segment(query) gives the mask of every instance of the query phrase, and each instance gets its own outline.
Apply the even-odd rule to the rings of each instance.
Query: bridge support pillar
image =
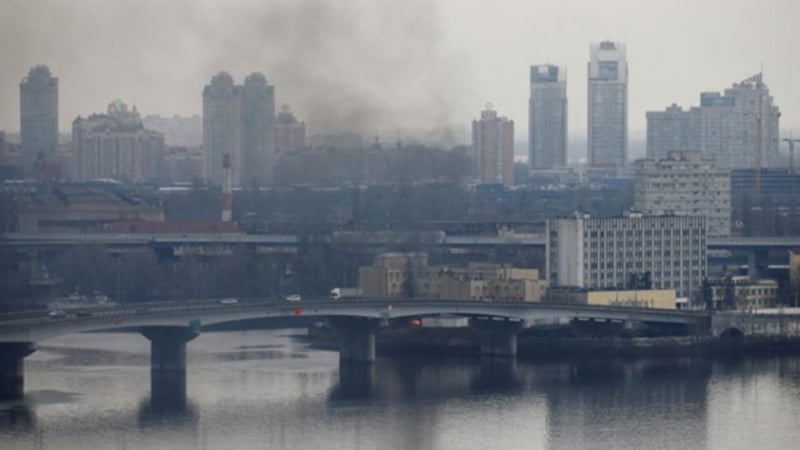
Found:
[[[24,358],[35,351],[35,345],[30,342],[6,342],[0,344],[0,400],[15,400],[23,398],[24,394]]]
[[[151,402],[154,406],[163,405],[173,408],[186,402],[186,343],[198,336],[198,329],[191,327],[165,326],[154,326],[150,327],[142,327],[140,333],[151,342]]]
[[[340,365],[347,363],[373,363],[375,360],[375,337],[376,331],[379,325],[379,321],[373,319],[349,317],[335,317],[330,319],[330,324],[335,331],[339,340],[340,356]]]
[[[478,331],[480,344],[480,351],[482,356],[489,357],[516,357],[517,353],[517,335],[521,330],[524,323],[520,321],[500,320],[496,320],[492,318],[484,319],[475,318],[470,321],[470,326]]]

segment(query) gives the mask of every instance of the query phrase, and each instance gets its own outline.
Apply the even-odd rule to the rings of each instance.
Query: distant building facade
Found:
[[[47,66],[39,65],[32,68],[20,84],[21,151],[24,163],[29,169],[37,159],[42,158],[53,163],[55,159],[56,151],[58,147],[58,78],[52,76]]]
[[[546,263],[549,285],[597,289],[622,288],[628,284],[632,274],[642,276],[648,273],[653,289],[675,289],[679,297],[689,297],[699,288],[706,273],[706,217],[678,216],[643,216],[639,214],[633,214],[624,217],[594,218],[580,215],[567,219],[550,219],[547,224]]]
[[[649,158],[664,158],[670,151],[681,150],[700,151],[704,157],[714,159],[718,167],[728,169],[754,168],[758,166],[758,155],[760,146],[760,167],[774,167],[777,163],[779,143],[779,122],[780,112],[762,79],[763,75],[759,74],[735,84],[721,94],[717,92],[703,92],[700,97],[700,106],[684,110],[674,104],[664,111],[647,112],[647,154]]]
[[[59,233],[100,232],[111,223],[122,220],[147,221],[164,221],[164,209],[155,198],[140,198],[133,192],[128,190],[121,184],[113,182],[93,182],[91,183],[62,183],[49,187],[45,186],[34,191],[15,193],[10,196],[17,213],[15,217],[17,221],[14,231],[26,233]]]
[[[232,181],[233,185],[237,186],[241,185],[241,172],[238,164],[241,160],[241,103],[240,88],[234,85],[233,79],[227,72],[220,72],[212,78],[211,83],[205,86],[203,92],[203,143],[206,154],[206,161],[207,179],[211,184],[222,186],[224,177],[222,164],[224,155],[229,155],[236,165],[231,169]]]
[[[566,71],[562,68],[552,65],[535,65],[530,67],[529,131],[529,165],[531,171],[545,169],[564,168],[567,164],[567,121]]]
[[[227,72],[220,72],[212,78],[211,83],[205,86],[203,92],[203,144],[207,155],[206,166],[208,180],[214,185],[222,185],[224,176],[222,162],[225,155],[229,155],[232,162],[231,171],[233,186],[263,186],[271,183],[274,155],[274,87],[269,85],[262,74],[254,73],[247,77],[243,85],[235,85],[232,77]]]
[[[698,151],[699,121],[699,109],[694,109],[686,111],[674,103],[664,111],[652,111],[646,113],[647,125],[647,137],[646,148],[648,158],[657,159],[667,158],[670,152]]]
[[[643,159],[635,162],[636,178],[635,184],[634,209],[647,215],[677,215],[706,216],[709,236],[729,236],[731,231],[731,179],[729,171],[716,168],[713,160],[703,158],[698,152],[672,152],[664,159]]]
[[[242,182],[242,186],[264,186],[271,184],[274,165],[274,142],[275,100],[274,87],[268,84],[266,79],[261,73],[253,73],[246,78],[241,90],[242,149],[240,162]]]
[[[514,122],[504,117],[499,117],[490,104],[481,113],[481,120],[474,120],[472,124],[472,143],[473,157],[476,167],[478,182],[485,184],[501,184],[507,187],[513,186],[513,170]]]
[[[204,179],[205,169],[205,156],[201,147],[166,147],[164,153],[161,163],[161,167],[159,179],[161,185],[166,185],[180,183],[191,183]]]
[[[125,103],[115,99],[109,106],[106,114],[94,114],[86,118],[78,117],[73,121],[72,130],[73,175],[76,180],[81,181],[103,178],[130,182],[153,181],[158,179],[161,163],[165,148],[163,134],[145,129],[140,116],[135,107],[129,111]]]
[[[777,301],[778,285],[777,281],[770,279],[764,279],[752,282],[748,276],[726,276],[708,280],[712,289],[712,297],[715,309],[727,309],[731,308],[744,309],[771,307],[775,305]]]
[[[762,195],[771,196],[776,200],[780,196],[798,192],[800,188],[800,173],[791,173],[788,169],[766,168],[760,171],[760,191]],[[731,178],[732,194],[734,198],[742,194],[755,192],[756,169],[733,169],[731,172]]]
[[[202,146],[203,140],[203,121],[200,115],[163,117],[159,115],[148,115],[142,119],[145,128],[164,134],[165,144],[172,147],[198,147]]]
[[[306,134],[305,123],[298,121],[287,105],[282,105],[280,114],[278,113],[275,124],[275,157],[278,158],[287,153],[302,151],[306,145]]]
[[[420,253],[390,253],[377,256],[374,265],[359,267],[359,286],[364,297],[390,298],[397,297],[428,299],[486,300],[519,301],[538,302],[542,300],[547,290],[547,282],[539,277],[538,269],[515,268],[507,265],[484,263],[470,263],[467,267],[427,266],[427,255]]]
[[[553,288],[547,291],[546,302],[606,306],[616,306],[664,309],[676,309],[676,291],[672,289],[591,290],[587,289],[565,289]]]
[[[591,45],[588,67],[588,162],[590,166],[624,168],[627,162],[628,144],[627,140],[628,124],[628,70],[625,45],[617,42],[603,41]]]

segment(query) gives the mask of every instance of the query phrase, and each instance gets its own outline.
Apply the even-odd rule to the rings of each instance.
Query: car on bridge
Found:
[[[301,301],[302,298],[301,295],[297,294],[290,294],[285,297],[285,300],[291,302],[297,302]]]

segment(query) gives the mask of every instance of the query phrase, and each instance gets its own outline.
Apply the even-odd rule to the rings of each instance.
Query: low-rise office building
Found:
[[[771,279],[764,279],[756,281],[751,281],[748,276],[728,276],[711,279],[709,281],[712,289],[714,305],[716,309],[747,309],[771,307],[777,303],[778,282]]]
[[[676,291],[672,289],[648,289],[626,290],[606,290],[568,289],[550,288],[545,299],[550,303],[560,303],[605,306],[616,306],[664,309],[676,309]]]
[[[467,267],[427,266],[427,255],[416,253],[391,253],[378,256],[373,266],[359,267],[359,286],[364,297],[438,299],[517,301],[540,302],[546,293],[547,282],[539,277],[539,270],[515,268],[508,265],[471,263]]]
[[[645,216],[641,214],[630,214],[623,217],[595,218],[585,215],[577,215],[573,218],[549,220],[547,224],[546,257],[546,272],[550,286],[560,286],[599,289],[617,289],[629,287],[632,276],[649,279],[647,287],[655,289],[675,289],[679,297],[689,297],[699,288],[706,273],[706,217],[678,216]]]

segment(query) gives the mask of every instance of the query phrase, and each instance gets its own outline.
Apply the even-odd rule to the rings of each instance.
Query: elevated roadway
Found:
[[[0,235],[0,246],[31,249],[88,244],[115,246],[168,246],[191,245],[297,245],[305,242],[316,243],[333,243],[337,238],[333,235],[315,235],[310,238],[289,234],[201,233],[76,233],[50,234],[6,233]],[[545,247],[546,239],[544,235],[536,234],[510,234],[494,236],[450,236],[440,233],[441,237],[429,242],[437,245],[469,247],[498,246],[516,246]],[[706,246],[711,250],[786,250],[800,247],[800,236],[792,237],[708,237]],[[404,240],[397,236],[410,236],[411,232],[395,234],[388,232],[365,235],[361,241],[353,234],[348,235],[347,243],[368,245],[391,244]]]

